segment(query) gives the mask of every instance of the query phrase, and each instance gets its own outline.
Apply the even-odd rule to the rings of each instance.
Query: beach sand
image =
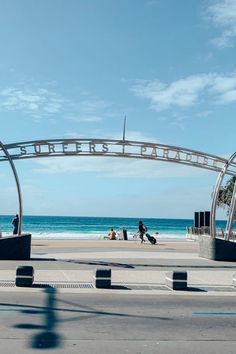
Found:
[[[152,245],[148,242],[141,244],[140,241],[134,241],[112,240],[51,240],[43,239],[45,240],[32,239],[32,247],[37,249],[38,248],[51,248],[64,249],[68,248],[77,249],[86,249],[90,248],[95,249],[105,249],[103,248],[112,249],[133,249],[140,250],[149,249],[153,251],[157,248],[160,250],[174,250],[191,251],[195,252],[198,251],[198,242],[192,241],[171,239],[165,240],[164,239],[158,240],[156,245]]]

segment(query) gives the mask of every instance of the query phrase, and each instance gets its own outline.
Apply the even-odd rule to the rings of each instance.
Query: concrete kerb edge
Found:
[[[129,290],[127,293],[127,290],[102,289],[98,288],[93,289],[63,289],[57,290],[57,293],[80,293],[93,295],[100,294],[109,294],[122,296],[126,295],[133,296],[143,295],[148,296],[193,296],[195,297],[204,296],[223,297],[221,296],[230,297],[235,297],[235,292],[218,292],[220,291],[214,292],[199,292],[179,290],[167,290],[163,291],[151,290],[145,291],[147,290]],[[14,288],[8,288],[0,289],[0,292],[4,292],[7,293],[15,291],[18,292],[26,292],[26,291],[34,293],[43,291],[43,289],[39,289],[28,287],[26,288],[20,287],[16,289]]]

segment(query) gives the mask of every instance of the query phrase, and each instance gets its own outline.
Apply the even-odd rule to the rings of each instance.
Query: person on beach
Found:
[[[138,225],[139,232],[139,236],[141,240],[141,244],[142,243],[144,242],[144,238],[143,238],[147,230],[147,228],[143,223],[142,221],[139,221],[139,227]]]
[[[116,240],[116,233],[113,229],[112,227],[110,231],[108,234],[109,239],[112,240]]]
[[[12,221],[13,229],[13,235],[17,235],[18,233],[19,219],[19,217],[17,213],[16,215]]]

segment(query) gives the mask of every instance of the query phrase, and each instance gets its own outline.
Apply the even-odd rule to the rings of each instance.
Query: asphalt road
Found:
[[[0,292],[0,337],[1,353],[31,353],[35,352],[78,353],[88,354],[95,353],[113,354],[128,353],[138,354],[143,353],[170,353],[183,354],[206,353],[210,354],[235,353],[236,301],[234,297],[189,296],[173,295],[162,296],[120,295],[98,293],[94,294],[78,293],[60,293],[54,290],[47,289],[40,292]]]

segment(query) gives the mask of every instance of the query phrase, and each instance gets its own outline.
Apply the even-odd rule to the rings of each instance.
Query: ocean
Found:
[[[127,231],[128,239],[133,239],[133,235],[137,233],[138,227],[138,223],[140,219],[136,218],[108,217],[85,217],[63,216],[24,216],[23,218],[22,233],[31,233],[33,239],[103,239],[112,227],[116,232],[120,232],[124,227]],[[153,235],[157,232],[159,232],[158,238],[170,238],[185,239],[186,235],[186,227],[190,227],[193,226],[193,219],[144,218],[142,220],[148,229],[148,233]],[[12,234],[12,223],[13,216],[5,215],[0,217],[0,230],[4,236],[5,235]],[[226,221],[217,221],[216,226],[218,228],[222,228],[226,226]]]

